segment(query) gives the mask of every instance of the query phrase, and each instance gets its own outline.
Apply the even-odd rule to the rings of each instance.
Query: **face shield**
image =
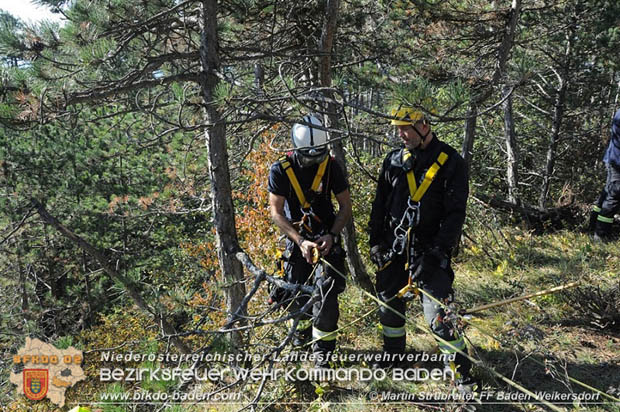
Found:
[[[312,147],[310,148],[304,148],[296,150],[295,153],[298,162],[301,167],[304,168],[319,164],[327,157],[328,153],[327,147],[323,147],[317,148]]]

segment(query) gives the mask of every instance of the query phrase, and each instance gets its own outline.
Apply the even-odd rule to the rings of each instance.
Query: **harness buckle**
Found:
[[[302,214],[302,218],[298,221],[293,223],[293,225],[298,232],[299,233],[306,238],[310,240],[315,240],[319,237],[323,235],[325,230],[322,223],[321,219],[313,212],[312,207],[306,208],[300,208]]]
[[[392,249],[395,254],[398,255],[402,254],[406,248],[410,230],[418,225],[420,220],[419,203],[414,201],[409,197],[406,210],[404,212],[400,222],[394,230],[394,241],[392,245]]]

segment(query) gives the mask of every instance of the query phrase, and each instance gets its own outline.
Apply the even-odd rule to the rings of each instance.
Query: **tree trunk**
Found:
[[[473,154],[473,146],[475,138],[476,127],[477,117],[477,110],[476,101],[470,102],[470,107],[467,113],[467,118],[465,124],[465,133],[461,153],[462,156],[466,162],[469,171],[471,161]]]
[[[331,58],[334,38],[337,26],[338,13],[340,4],[340,0],[328,0],[325,12],[325,17],[321,40],[321,57],[319,65],[319,74],[322,87],[331,87]],[[373,293],[373,288],[372,283],[366,271],[358,249],[355,229],[352,217],[343,229],[343,233],[344,247],[346,251],[348,265],[351,276],[356,283],[369,293]],[[342,141],[338,140],[331,145],[335,156],[343,170],[346,178],[348,176],[347,166]],[[336,112],[337,108],[333,101],[333,93],[326,91],[326,96],[331,102],[327,104],[329,124],[332,128],[338,129],[338,116]]]
[[[465,136],[461,154],[466,161],[469,169],[471,163],[473,146],[475,138],[476,118],[478,109],[489,97],[493,91],[493,87],[498,84],[505,71],[506,65],[512,48],[514,44],[514,39],[521,8],[521,0],[512,0],[512,2],[501,43],[499,47],[496,69],[493,74],[491,82],[484,92],[473,97],[468,114],[465,126]]]
[[[226,143],[226,127],[220,116],[215,100],[214,94],[219,81],[217,75],[220,70],[219,47],[217,29],[217,0],[203,0],[202,5],[200,58],[202,67],[201,77],[201,86],[205,109],[205,118],[206,124],[205,137],[208,154],[208,161],[211,186],[211,198],[216,232],[217,252],[221,271],[226,282],[225,288],[227,312],[231,318],[245,296],[245,286],[243,282],[243,269],[241,264],[235,257],[238,246],[228,160],[228,155]],[[230,337],[234,345],[239,348],[242,343],[242,337],[238,332],[233,332]],[[228,318],[229,322],[235,320]]]
[[[505,100],[504,101],[504,127],[506,148],[507,160],[507,175],[506,173],[508,188],[508,201],[514,204],[518,204],[518,156],[514,122],[513,116],[512,95],[506,96],[510,91],[510,87],[505,84],[503,92]]]
[[[575,34],[575,26],[576,22],[573,22],[567,34],[567,40],[564,58],[564,63],[561,74],[556,72],[558,77],[559,85],[556,95],[554,106],[551,134],[547,152],[545,166],[539,199],[539,209],[545,210],[549,195],[555,164],[557,147],[560,137],[560,132],[563,119],[566,96],[569,85],[569,79],[570,67],[572,60],[572,51]]]
[[[21,298],[21,309],[23,314],[25,314],[29,311],[29,305],[27,289],[27,275],[22,263],[21,249],[19,245],[16,244],[19,242],[13,242],[15,246],[15,250],[17,251],[17,265],[19,276],[19,286]],[[29,318],[26,314],[25,318]]]
[[[541,210],[545,210],[548,199],[555,164],[557,147],[559,140],[560,129],[563,117],[564,106],[566,87],[566,80],[561,78],[560,83],[561,83],[554,106],[551,134],[548,148],[546,156],[545,168],[543,174],[543,179],[540,192],[538,205]]]

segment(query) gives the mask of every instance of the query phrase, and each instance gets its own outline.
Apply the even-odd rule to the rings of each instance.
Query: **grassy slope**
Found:
[[[573,291],[554,295],[549,295],[511,304],[479,313],[472,321],[477,327],[469,326],[465,332],[475,348],[473,355],[498,372],[517,381],[530,390],[567,392],[565,374],[597,388],[618,394],[620,382],[620,339],[618,327],[603,329],[592,324],[595,319],[587,309],[576,305],[574,301],[580,297],[580,293]],[[536,236],[518,229],[487,229],[469,234],[469,239],[455,263],[457,300],[461,308],[468,308],[537,291],[577,280],[606,289],[618,286],[620,267],[620,243],[593,244],[587,236],[567,231],[548,235]],[[376,318],[342,337],[340,343],[343,350],[375,350],[380,347],[380,338],[374,326]],[[376,389],[387,389],[376,383],[357,388],[347,395],[328,397],[335,401],[346,400],[350,405],[331,406],[330,410],[355,411],[389,410],[386,405],[377,406],[365,400],[365,394]],[[341,324],[355,319],[370,302],[351,286],[342,298],[348,302]],[[475,374],[481,381],[484,390],[517,391],[494,378],[491,373],[481,367],[475,367]],[[409,326],[408,348],[415,351],[433,351],[433,341],[423,331],[412,332]],[[397,390],[430,392],[451,390],[444,384],[411,386],[395,384]],[[619,405],[602,405],[567,406],[572,410],[618,410]],[[409,315],[415,322],[423,323],[418,303],[409,306]],[[515,410],[517,406],[505,405],[486,405],[477,410]],[[393,405],[393,410],[417,410],[415,406]],[[538,410],[537,405],[522,405],[525,410]],[[531,357],[548,364],[547,368],[532,361]],[[587,391],[572,383],[574,392]]]
[[[620,337],[618,327],[602,329],[591,322],[598,321],[587,308],[574,304],[578,293],[573,291],[514,303],[480,313],[466,330],[466,335],[475,348],[472,355],[497,371],[534,391],[567,392],[563,376],[567,374],[594,387],[620,395]],[[455,262],[457,300],[460,308],[468,308],[544,289],[576,280],[598,286],[603,290],[618,286],[620,266],[620,242],[608,244],[595,244],[585,235],[567,231],[538,236],[516,228],[502,229],[473,225],[467,228],[468,238]],[[455,405],[424,407],[420,405],[372,402],[368,398],[370,393],[386,391],[409,393],[445,393],[451,390],[449,384],[442,382],[394,382],[388,381],[312,383],[268,382],[264,389],[262,401],[274,403],[264,409],[276,411],[319,410],[360,412],[372,411],[455,410]],[[119,312],[79,339],[84,350],[115,346],[115,341],[132,341],[144,325],[148,328],[138,335],[153,334],[148,322],[132,317],[130,313]],[[382,346],[376,313],[341,331],[338,343],[339,351],[344,353],[375,352]],[[377,305],[354,285],[350,284],[341,297],[341,328],[346,326]],[[419,302],[409,304],[408,351],[432,353],[437,347],[431,337],[413,326],[423,324]],[[96,378],[97,352],[86,356],[91,367],[87,373],[94,378],[69,391],[67,400],[96,399],[96,393],[124,390],[117,385],[102,386]],[[497,380],[484,367],[475,367],[475,374],[485,390],[516,392],[504,383]],[[279,326],[260,329],[253,339],[255,345],[263,335],[262,343],[273,345],[280,342],[286,329]],[[226,404],[210,405],[205,403],[192,406],[176,406],[175,411],[237,411],[240,405]],[[540,405],[489,405],[477,406],[478,411],[544,410]],[[609,411],[619,410],[619,405],[564,405],[568,410]],[[165,346],[149,348],[148,342],[137,342],[123,348],[141,353],[160,352]],[[21,397],[6,410],[19,411],[34,405]],[[119,405],[102,408],[106,412],[119,412],[133,409]],[[250,397],[258,388],[258,384],[246,384],[243,390]],[[42,412],[54,410],[48,402],[36,404]],[[547,368],[533,362],[532,358],[547,364]],[[572,384],[574,392],[583,392],[579,386]],[[431,368],[438,366],[427,363],[420,366]],[[214,385],[206,384],[203,389],[211,390]],[[360,368],[368,365],[340,365]],[[147,388],[170,390],[174,385],[160,388]],[[145,406],[135,410],[152,410]],[[137,386],[129,385],[127,391]]]

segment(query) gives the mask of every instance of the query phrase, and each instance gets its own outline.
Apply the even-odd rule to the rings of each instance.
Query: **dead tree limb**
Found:
[[[164,338],[169,338],[175,347],[182,353],[186,354],[191,352],[190,348],[182,341],[178,338],[174,336],[176,333],[175,329],[167,320],[166,314],[158,312],[157,310],[149,306],[141,294],[138,285],[115,270],[103,253],[84,239],[70,230],[58,221],[54,216],[50,215],[43,205],[35,199],[31,199],[31,203],[43,220],[46,223],[52,226],[56,229],[64,236],[95,259],[109,277],[122,284],[126,292],[138,307],[144,312],[152,317],[155,323],[161,326]]]

